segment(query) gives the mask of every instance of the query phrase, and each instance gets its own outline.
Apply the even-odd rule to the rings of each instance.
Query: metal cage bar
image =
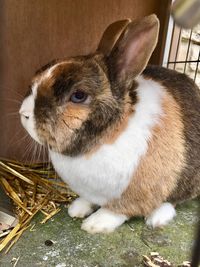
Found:
[[[175,70],[188,74],[200,87],[200,36],[199,38],[199,42],[195,41],[194,36],[195,34],[194,29],[188,30],[187,35],[187,41],[183,37],[183,30],[182,28],[178,28],[178,26],[173,23],[173,29],[171,39],[170,47],[168,57],[166,64],[167,68],[175,69]],[[197,33],[197,35],[200,35],[200,33]],[[195,48],[195,53],[193,53],[193,52]]]

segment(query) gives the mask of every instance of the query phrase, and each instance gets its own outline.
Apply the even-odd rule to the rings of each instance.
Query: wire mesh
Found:
[[[176,25],[174,23],[173,27],[172,36],[169,53],[167,64],[167,68],[174,69],[180,72],[185,73],[188,75],[200,86],[200,63],[199,65],[200,59],[200,25],[199,25],[193,29],[189,30],[187,30],[180,28]]]

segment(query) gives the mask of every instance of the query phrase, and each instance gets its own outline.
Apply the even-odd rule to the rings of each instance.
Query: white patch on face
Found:
[[[83,155],[72,157],[67,156],[51,151],[50,150],[50,155],[53,165],[60,176],[78,195],[92,203],[102,206],[109,202],[110,200],[120,198],[121,194],[125,191],[130,182],[133,177],[142,156],[147,152],[148,146],[148,142],[152,136],[152,128],[159,123],[159,120],[162,115],[162,99],[164,95],[164,88],[156,82],[139,77],[137,81],[139,85],[137,89],[138,97],[138,102],[135,107],[135,112],[129,120],[127,128],[124,131],[113,144],[106,144],[104,145],[88,158]]]
[[[60,65],[58,64],[56,64],[54,65],[45,71],[44,72],[33,84],[31,89],[32,91],[32,93],[34,97],[35,99],[37,95],[37,91],[39,86],[42,82],[43,81],[50,78],[52,75],[53,70],[58,66],[56,65]]]
[[[56,64],[50,67],[45,73],[43,77],[43,79],[47,79],[51,77],[54,69],[59,65],[59,64],[60,63]]]
[[[36,80],[32,86],[32,88],[31,88],[34,99],[36,98],[37,94],[37,92],[39,84]]]
[[[159,208],[153,211],[151,215],[147,218],[146,223],[149,226],[155,228],[155,227],[159,227],[163,226],[167,224],[176,216],[176,212],[174,206],[170,203],[163,203]]]
[[[19,111],[21,118],[21,122],[23,126],[34,140],[41,144],[41,143],[38,137],[35,126],[34,109],[35,103],[35,99],[33,94],[32,94],[27,97],[26,97],[22,103],[21,107]]]
[[[57,63],[56,64],[52,66],[48,69],[46,71],[42,77],[40,78],[43,79],[47,79],[51,77],[52,75],[54,70],[59,66],[65,64],[70,63],[70,60],[69,62],[65,61]]]

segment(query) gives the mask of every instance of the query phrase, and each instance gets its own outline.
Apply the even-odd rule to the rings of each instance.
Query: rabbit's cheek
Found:
[[[64,110],[61,111],[57,111],[61,113],[55,118],[57,119],[48,119],[43,123],[39,123],[37,124],[38,134],[42,140],[49,145],[49,147],[55,151],[62,153],[71,143],[73,138],[75,138],[76,134],[76,130],[77,132],[81,127],[85,120],[86,121],[89,115],[90,111],[89,107],[85,105],[78,104],[68,103]]]
[[[89,109],[88,105],[81,104],[77,104],[71,103],[69,101],[61,119],[61,121],[64,121],[70,128],[74,130],[77,129],[77,130],[81,127],[83,122],[88,118],[90,111],[90,107]]]

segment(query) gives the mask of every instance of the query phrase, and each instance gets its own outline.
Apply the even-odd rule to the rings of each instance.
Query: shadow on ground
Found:
[[[147,228],[142,219],[133,219],[119,228],[116,232],[109,234],[104,234],[90,235],[80,229],[81,219],[74,220],[68,217],[67,213],[67,209],[63,207],[61,212],[46,224],[42,225],[38,222],[42,219],[39,215],[34,222],[36,222],[35,230],[31,232],[27,230],[17,243],[6,256],[3,252],[0,258],[0,267],[6,267],[13,266],[12,259],[20,257],[16,267],[35,267],[39,266],[52,267],[132,267],[143,266],[141,263],[142,259],[142,255],[155,251],[159,252],[162,256],[176,265],[190,259],[191,250],[194,242],[194,234],[199,216],[198,211],[199,200],[194,200],[177,207],[177,216],[174,222],[167,226],[163,229],[153,230]],[[48,242],[44,242],[49,239],[54,243]]]

